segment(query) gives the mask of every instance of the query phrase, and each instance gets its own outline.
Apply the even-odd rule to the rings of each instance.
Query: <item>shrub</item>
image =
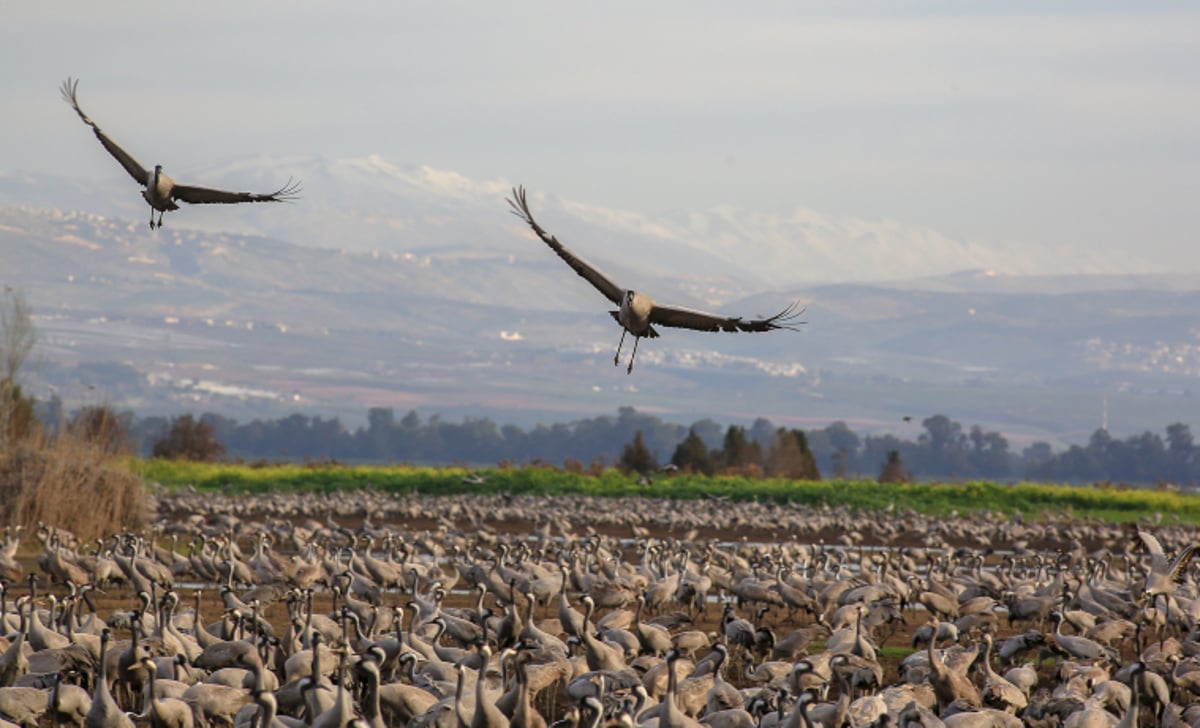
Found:
[[[112,455],[128,455],[132,449],[127,426],[124,418],[107,406],[90,406],[82,409],[73,419],[69,427],[72,434],[81,440],[91,443],[106,453]]]
[[[126,529],[139,529],[147,523],[145,488],[142,480],[128,471],[107,449],[103,443],[95,443],[67,430],[51,440],[38,434],[10,445],[0,456],[0,516],[7,525],[23,525],[31,528],[40,521],[71,531],[84,540]]]
[[[645,443],[642,432],[638,430],[635,434],[633,441],[625,445],[622,454],[619,465],[622,470],[627,473],[633,472],[643,474],[656,470],[658,466],[657,458],[649,450]]]
[[[587,471],[588,474],[594,477],[602,476],[608,468],[608,463],[607,458],[602,455],[600,456],[593,457],[589,464]]]
[[[33,433],[37,424],[34,415],[34,403],[32,399],[23,395],[21,387],[12,380],[0,380],[0,444],[22,440]]]
[[[696,472],[711,476],[715,470],[714,457],[697,433],[693,427],[685,439],[677,446],[671,460],[672,464],[684,472]]]
[[[766,456],[766,473],[772,477],[802,480],[820,480],[819,468],[807,442],[807,437],[802,430],[789,430],[781,427],[777,431],[773,442]]]
[[[224,448],[216,439],[213,427],[202,419],[197,420],[189,413],[173,419],[163,436],[153,445],[152,454],[155,458],[209,462],[217,460],[224,452]]]
[[[0,297],[0,523],[32,527],[41,522],[74,532],[77,537],[88,539],[121,530],[142,528],[147,519],[143,482],[119,462],[118,455],[123,449],[127,436],[119,418],[106,408],[88,408],[67,428],[51,438],[36,421],[33,399],[23,396],[17,378],[37,339],[30,308],[21,293],[6,287]]]
[[[881,472],[878,478],[878,483],[906,483],[912,480],[911,476],[907,473],[901,460],[898,450],[891,450],[888,453],[886,462],[882,466]]]
[[[748,472],[748,466],[758,466],[762,461],[762,449],[759,443],[747,439],[744,428],[734,425],[730,425],[724,437],[722,450],[719,455],[720,460],[725,472],[736,475]]]

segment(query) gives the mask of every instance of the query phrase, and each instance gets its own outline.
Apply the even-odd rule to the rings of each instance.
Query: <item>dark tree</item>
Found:
[[[401,421],[401,426],[406,429],[412,430],[421,426],[421,419],[419,414],[414,410],[410,410]]]
[[[1103,479],[1103,467],[1099,458],[1091,448],[1085,448],[1078,445],[1072,445],[1064,452],[1059,454],[1055,459],[1055,469],[1060,478],[1079,480],[1096,480]]]
[[[1139,435],[1128,438],[1124,444],[1125,459],[1120,470],[1120,479],[1134,482],[1151,482],[1162,477],[1162,466],[1166,461],[1166,449],[1161,437],[1155,433],[1146,431]]]
[[[921,461],[918,465],[925,472],[947,475],[965,476],[971,474],[967,454],[967,439],[959,423],[950,419],[944,415],[939,414],[925,419],[922,424],[926,431],[918,437]]]
[[[748,438],[765,450],[770,448],[775,443],[777,428],[768,420],[759,416],[752,424],[747,433]]]
[[[1166,481],[1191,484],[1200,481],[1200,452],[1193,443],[1189,427],[1181,423],[1174,423],[1166,428],[1166,438],[1149,431],[1123,439],[1114,438],[1106,429],[1098,429],[1091,436],[1086,446],[1074,445],[1057,454],[1051,452],[1048,445],[1040,444],[1036,451],[1026,450],[1024,456],[1025,476],[1033,479],[1081,482],[1094,481],[1112,481],[1132,483],[1150,483]]]
[[[720,457],[721,462],[726,470],[742,471],[752,467],[761,467],[762,457],[762,449],[758,443],[747,439],[744,428],[736,425],[730,425],[726,432]]]
[[[1181,423],[1173,423],[1167,427],[1166,434],[1168,467],[1166,475],[1171,480],[1177,483],[1194,482],[1200,478],[1200,450],[1196,447],[1188,425]]]
[[[368,409],[368,430],[374,432],[385,432],[389,431],[396,426],[396,420],[393,408],[379,407],[373,407]]]
[[[900,454],[897,450],[893,450],[888,453],[887,458],[882,467],[878,480],[879,483],[905,483],[911,481],[911,476],[907,473],[901,460]]]
[[[190,414],[185,414],[172,420],[170,427],[154,445],[152,451],[153,457],[167,459],[209,462],[217,460],[224,453],[224,448],[215,438],[212,426],[202,419],[197,420]]]
[[[422,463],[563,462],[566,457],[597,471],[620,460],[631,432],[640,432],[645,449],[651,453],[674,453],[670,460],[682,470],[710,475],[723,470],[752,477],[767,473],[781,477],[816,477],[827,472],[836,477],[875,472],[894,450],[914,477],[933,478],[949,476],[999,478],[1021,477],[1058,482],[1119,481],[1143,484],[1170,482],[1185,485],[1200,483],[1200,450],[1187,424],[1173,422],[1164,433],[1146,432],[1119,439],[1100,429],[1086,442],[1056,453],[1050,444],[1041,441],[1015,454],[1002,434],[974,426],[965,428],[942,414],[927,419],[917,442],[889,433],[860,437],[841,422],[803,432],[789,431],[794,443],[781,438],[778,427],[764,443],[763,433],[770,422],[760,418],[749,428],[723,426],[710,419],[699,420],[689,428],[623,407],[613,415],[536,426],[526,431],[514,424],[498,425],[487,418],[451,422],[433,413],[424,421],[414,410],[398,421],[387,407],[368,410],[366,424],[349,433],[337,418],[295,414],[275,420],[254,420],[244,424],[206,412],[200,420],[213,427],[212,439],[228,448],[227,456],[251,459],[361,458]],[[131,439],[138,452],[149,455],[153,444],[164,439],[174,423],[160,416],[130,420]],[[64,428],[61,401],[34,402],[33,421],[49,433]],[[813,475],[801,476],[795,449],[806,450],[814,457]],[[7,392],[25,401],[18,387]],[[0,419],[0,440],[5,432]]]
[[[845,422],[839,420],[830,424],[825,430],[829,438],[830,445],[836,450],[843,450],[856,451],[860,445],[861,441],[860,436],[849,428]]]
[[[811,450],[806,433],[802,430],[798,429],[792,429],[791,434],[801,455],[805,472],[804,479],[820,480],[821,476],[819,468],[814,455]]]
[[[842,421],[835,421],[826,427],[818,430],[813,430],[808,433],[808,443],[820,467],[830,472],[837,478],[844,478],[849,473],[858,471],[856,460],[862,440]]]
[[[657,457],[647,448],[641,431],[639,429],[635,434],[633,441],[625,445],[621,456],[619,465],[623,471],[643,474],[655,471],[658,467]]]
[[[1055,457],[1051,445],[1044,441],[1036,441],[1022,452],[1025,470],[1025,477],[1034,479],[1055,480]]]
[[[690,429],[701,439],[710,450],[716,450],[720,448],[724,433],[724,429],[720,424],[709,418],[705,418],[692,424]]]
[[[707,446],[694,429],[690,429],[687,436],[676,448],[671,460],[673,464],[681,470],[701,473],[705,475],[712,475],[715,470],[714,459]]]
[[[1007,440],[999,432],[984,432],[980,426],[976,425],[971,427],[968,437],[971,447],[968,458],[973,474],[991,478],[1001,478],[1008,477],[1011,472],[1010,454]]]
[[[803,431],[778,428],[766,456],[765,469],[767,474],[774,477],[801,480],[820,480],[820,474],[815,458],[809,448],[806,435]]]
[[[892,434],[884,435],[873,435],[865,438],[862,452],[860,456],[860,462],[869,463],[871,470],[877,471],[879,464],[886,461],[890,452],[895,450],[909,468],[915,462],[920,462],[920,448],[910,440],[903,440]]]

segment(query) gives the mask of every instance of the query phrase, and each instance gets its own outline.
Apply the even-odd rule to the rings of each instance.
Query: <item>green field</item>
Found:
[[[656,497],[677,498],[719,497],[784,501],[815,505],[844,505],[861,510],[876,510],[893,506],[936,515],[988,510],[1010,514],[1018,511],[1032,518],[1046,511],[1114,521],[1130,521],[1155,512],[1177,516],[1185,522],[1200,523],[1200,497],[1162,490],[1068,486],[1034,483],[1000,484],[987,482],[882,484],[869,480],[800,481],[700,475],[657,476],[651,485],[639,486],[632,477],[610,470],[598,476],[534,467],[503,469],[468,469],[459,467],[357,466],[332,464],[259,466],[137,460],[130,467],[148,482],[157,483],[170,490],[190,486],[202,491],[220,491],[228,493],[303,492],[366,488],[387,492],[432,494],[485,493]],[[464,482],[465,476],[478,473],[485,481],[481,484]]]

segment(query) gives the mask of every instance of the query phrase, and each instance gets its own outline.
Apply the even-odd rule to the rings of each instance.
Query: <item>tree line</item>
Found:
[[[797,477],[881,477],[887,480],[946,479],[1034,480],[1060,482],[1200,483],[1200,451],[1186,423],[1171,423],[1162,435],[1150,431],[1120,439],[1100,428],[1087,443],[1056,451],[1047,442],[1037,442],[1017,453],[1001,433],[963,425],[940,413],[902,426],[914,435],[879,434],[859,435],[841,420],[815,429],[786,429],[760,417],[748,426],[723,425],[708,417],[687,425],[671,422],[624,406],[615,414],[527,428],[471,417],[456,421],[410,411],[400,417],[390,408],[369,408],[365,425],[350,429],[337,418],[295,414],[279,419],[242,422],[216,414],[138,417],[127,411],[118,415],[134,451],[148,457],[184,453],[193,459],[278,460],[334,460],[354,462],[491,465],[500,464],[544,464],[585,470],[617,465],[641,473],[671,465],[696,472]],[[50,423],[68,419],[54,403],[40,404],[39,420]]]

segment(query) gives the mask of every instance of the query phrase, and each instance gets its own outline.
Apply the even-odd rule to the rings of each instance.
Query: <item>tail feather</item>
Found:
[[[659,334],[651,325],[642,336],[646,338],[659,338]],[[613,319],[620,324],[619,311],[615,310],[610,310],[609,312]]]

